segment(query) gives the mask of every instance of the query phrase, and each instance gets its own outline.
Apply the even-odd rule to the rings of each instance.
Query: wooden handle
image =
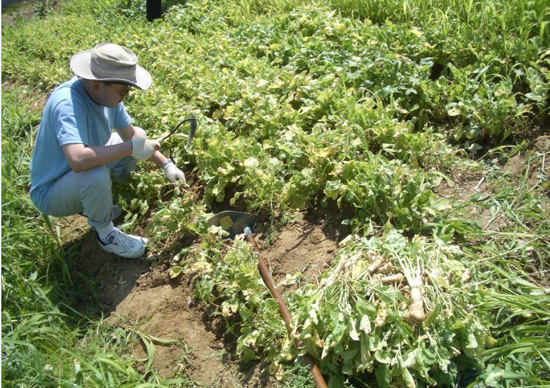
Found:
[[[247,241],[251,243],[255,252],[259,255],[258,267],[263,280],[272,295],[277,301],[279,309],[289,333],[291,333],[291,315],[281,295],[277,289],[273,280],[267,264],[260,254],[260,250],[253,235],[247,233],[246,235]],[[328,388],[328,387],[318,367],[309,354],[306,354],[302,357],[310,367],[310,372],[317,388]]]
[[[315,363],[311,356],[308,353],[301,357],[306,361],[310,368],[310,374],[311,372],[316,387],[319,388],[328,388],[327,384],[324,379],[321,373],[319,368]]]

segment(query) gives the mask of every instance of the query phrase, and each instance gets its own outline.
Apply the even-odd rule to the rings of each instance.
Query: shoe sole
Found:
[[[125,256],[125,255],[118,254],[114,252],[109,249],[107,249],[103,246],[100,244],[101,247],[105,252],[110,253],[111,253],[122,258],[133,259],[137,259],[141,257],[146,253],[147,249],[147,248],[144,247],[143,249],[134,254]]]

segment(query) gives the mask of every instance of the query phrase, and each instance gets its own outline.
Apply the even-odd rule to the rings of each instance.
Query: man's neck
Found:
[[[79,78],[79,82],[82,84],[83,88],[87,94],[88,96],[96,105],[100,105],[94,98],[93,96],[93,92],[91,82],[93,81],[84,80]]]

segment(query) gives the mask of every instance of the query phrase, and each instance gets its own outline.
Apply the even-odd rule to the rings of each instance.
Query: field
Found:
[[[319,366],[330,387],[550,387],[550,6],[547,1],[365,0],[213,0],[163,1],[163,18],[148,23],[142,0],[47,0],[10,6],[2,14],[2,385],[8,387],[314,387],[302,356],[308,353]],[[136,124],[146,129],[150,138],[161,138],[191,113],[198,119],[198,132],[189,146],[185,125],[161,147],[186,172],[187,184],[170,185],[152,164],[140,162],[129,183],[113,183],[115,200],[125,211],[117,223],[126,231],[143,235],[151,240],[149,252],[139,260],[123,260],[101,250],[83,216],[63,218],[45,217],[34,208],[27,193],[30,158],[43,107],[52,89],[72,76],[68,64],[72,54],[109,41],[129,47],[153,76],[153,86],[145,92],[131,91],[124,104]],[[255,236],[293,318],[290,333],[259,273],[253,248],[244,238],[226,239],[222,228],[208,226],[209,217],[228,209],[258,214]]]

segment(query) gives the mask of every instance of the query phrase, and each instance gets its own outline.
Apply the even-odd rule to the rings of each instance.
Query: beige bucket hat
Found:
[[[102,43],[89,50],[78,53],[73,56],[70,62],[70,66],[73,72],[78,76],[84,79],[93,80],[125,83],[139,88],[145,90],[151,85],[152,81],[150,74],[142,67],[137,64],[137,56],[132,52],[126,48],[112,43]]]

